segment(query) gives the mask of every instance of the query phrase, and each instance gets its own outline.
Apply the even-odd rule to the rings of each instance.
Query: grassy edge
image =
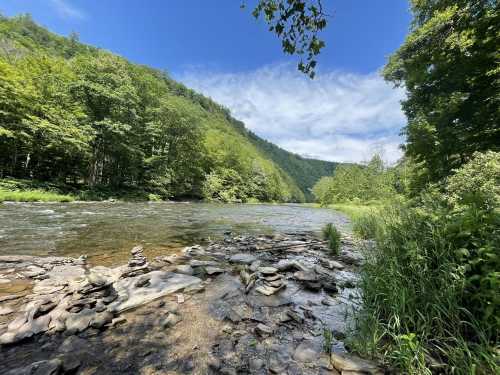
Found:
[[[71,202],[75,200],[74,196],[66,194],[61,194],[48,191],[40,190],[27,190],[23,191],[17,190],[12,191],[6,190],[0,190],[0,202]]]

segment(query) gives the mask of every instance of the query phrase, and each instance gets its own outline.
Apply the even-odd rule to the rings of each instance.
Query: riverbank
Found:
[[[348,235],[344,235],[340,255],[335,257],[330,254],[325,244],[312,234],[298,233],[267,236],[228,236],[222,241],[188,247],[176,254],[157,257],[149,263],[140,247],[134,247],[127,265],[115,267],[89,266],[84,258],[43,258],[22,256],[0,257],[0,281],[11,284],[15,291],[0,296],[2,303],[0,330],[1,353],[0,370],[4,373],[12,374],[37,368],[51,369],[52,373],[68,373],[75,370],[108,373],[119,370],[123,374],[168,374],[172,373],[217,374],[249,373],[254,374],[281,373],[321,374],[341,372],[357,367],[360,372],[381,373],[375,365],[347,355],[343,342],[348,330],[350,313],[358,307],[359,293],[356,288],[357,270],[363,258],[355,251],[356,245]]]
[[[89,188],[85,186],[49,183],[35,180],[15,179],[0,179],[0,202],[12,201],[15,202],[60,202],[83,201],[103,201],[107,200],[136,201],[156,201],[165,200],[168,198],[137,187],[132,187],[112,188],[100,186]]]

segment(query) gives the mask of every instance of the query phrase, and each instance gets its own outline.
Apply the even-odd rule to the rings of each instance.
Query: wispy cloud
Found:
[[[50,0],[50,4],[55,10],[59,16],[65,19],[75,19],[82,20],[86,18],[87,14],[82,10],[69,3],[67,0]]]
[[[246,126],[259,135],[290,151],[306,156],[335,161],[354,162],[366,161],[375,151],[383,149],[387,160],[394,163],[401,155],[398,145],[402,142],[398,134],[405,123],[405,118],[400,108],[400,101],[405,96],[402,90],[393,88],[385,82],[378,73],[363,75],[336,71],[319,74],[316,79],[310,80],[299,73],[291,65],[272,65],[251,72],[239,73],[219,73],[197,69],[192,69],[180,75],[180,79],[188,86],[201,92],[228,107],[235,117],[245,122]]]

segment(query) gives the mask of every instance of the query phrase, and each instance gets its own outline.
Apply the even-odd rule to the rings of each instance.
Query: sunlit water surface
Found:
[[[88,255],[92,264],[110,265],[124,262],[129,256],[129,251],[134,245],[143,244],[147,257],[171,253],[181,247],[198,243],[211,239],[221,239],[226,231],[230,231],[234,234],[269,234],[275,232],[319,231],[324,224],[332,222],[342,227],[347,227],[347,219],[342,215],[332,210],[306,207],[299,205],[242,205],[198,203],[174,203],[164,202],[146,203],[78,202],[74,203],[5,203],[0,205],[0,254],[4,255],[11,254],[71,256]]]

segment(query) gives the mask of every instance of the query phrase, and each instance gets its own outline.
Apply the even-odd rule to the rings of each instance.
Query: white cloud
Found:
[[[72,5],[66,0],[50,0],[51,5],[55,9],[59,16],[65,19],[77,19],[82,20],[87,17],[86,13],[76,7]]]
[[[250,130],[288,150],[303,155],[332,161],[357,162],[368,160],[375,150],[384,149],[386,159],[390,162],[396,161],[401,155],[398,145],[402,142],[398,135],[405,121],[399,102],[404,96],[402,89],[396,89],[384,82],[378,73],[363,75],[335,71],[319,74],[316,79],[311,80],[297,72],[292,65],[272,65],[251,72],[239,73],[217,73],[198,69],[187,71],[179,77],[187,86],[203,93],[229,108],[234,116],[243,121]]]

